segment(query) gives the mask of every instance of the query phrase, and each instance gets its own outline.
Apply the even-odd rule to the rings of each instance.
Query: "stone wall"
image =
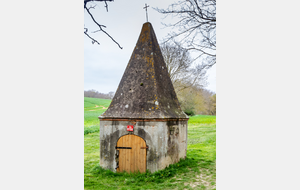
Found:
[[[170,164],[177,163],[180,159],[186,157],[187,143],[187,120],[150,121],[118,120],[111,121],[107,120],[100,120],[100,166],[106,169],[111,169],[109,170],[115,171],[116,163],[115,157],[116,151],[115,147],[119,138],[125,135],[132,134],[139,136],[145,140],[148,147],[147,152],[146,165],[147,163],[147,169],[152,172],[163,169]],[[134,131],[132,132],[127,131],[127,125],[134,125]]]

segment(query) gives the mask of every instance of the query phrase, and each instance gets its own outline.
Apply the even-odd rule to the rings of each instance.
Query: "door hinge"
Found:
[[[117,147],[117,146],[114,148],[119,149],[132,149],[132,147]]]

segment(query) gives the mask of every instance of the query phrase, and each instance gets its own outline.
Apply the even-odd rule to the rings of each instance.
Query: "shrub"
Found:
[[[92,126],[90,127],[84,127],[84,135],[91,133],[98,132],[99,130],[99,126]]]
[[[187,109],[183,111],[189,116],[194,116],[195,115],[194,111],[190,109]]]

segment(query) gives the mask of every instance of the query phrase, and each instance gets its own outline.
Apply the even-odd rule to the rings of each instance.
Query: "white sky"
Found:
[[[147,1],[134,0],[128,1],[121,1],[117,0],[113,2],[108,2],[109,9],[108,13],[104,7],[104,3],[100,3],[93,9],[91,11],[99,23],[107,26],[106,31],[124,48],[121,49],[108,37],[104,34],[99,32],[93,34],[96,40],[100,42],[100,45],[95,44],[93,45],[88,37],[84,36],[84,90],[94,89],[100,92],[105,93],[116,90],[122,77],[138,38],[141,31],[142,26],[146,21],[146,15],[144,7],[146,2],[150,6],[148,9],[148,18],[152,25],[159,42],[173,29],[169,28],[166,28],[160,23],[163,22],[167,23],[175,20],[170,17],[163,19],[164,15],[163,15],[152,9],[152,7],[165,8],[173,2],[173,0],[166,0],[162,1],[157,0]],[[216,67],[212,67],[207,73],[208,79],[206,89],[216,92]],[[85,13],[84,21],[85,27],[89,27],[89,31],[93,31],[97,29],[87,14]]]

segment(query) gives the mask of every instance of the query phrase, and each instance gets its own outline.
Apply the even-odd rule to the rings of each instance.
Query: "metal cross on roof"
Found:
[[[148,23],[148,19],[147,8],[148,6],[149,8],[149,4],[147,7],[147,4],[144,5],[146,6],[142,8],[146,9],[146,17]]]

